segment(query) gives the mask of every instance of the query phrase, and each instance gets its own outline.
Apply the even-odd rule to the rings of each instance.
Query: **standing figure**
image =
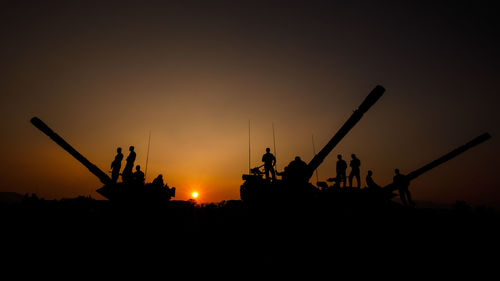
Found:
[[[140,165],[137,165],[136,168],[136,172],[134,172],[133,177],[133,182],[136,184],[140,185],[144,185],[145,179],[145,175],[140,169]]]
[[[339,188],[342,182],[344,183],[343,187],[347,186],[346,185],[346,175],[347,163],[343,160],[341,155],[340,154],[337,156],[338,160],[336,164],[336,171],[337,175],[336,180],[336,184],[338,184]]]
[[[351,155],[352,159],[350,162],[351,172],[349,176],[349,186],[352,187],[352,180],[355,176],[358,184],[358,188],[362,187],[361,186],[360,175],[360,164],[361,166],[360,160],[355,156],[357,155],[353,154]]]
[[[116,183],[117,180],[119,176],[119,174],[121,167],[121,163],[123,159],[122,149],[119,146],[117,149],[117,155],[116,155],[114,160],[111,164],[112,174],[112,183]]]
[[[408,188],[409,186],[409,181],[405,175],[401,174],[400,173],[399,169],[395,169],[395,175],[393,179],[393,183],[397,188],[399,191],[401,202],[402,202],[404,206],[409,206],[414,207],[414,203],[412,200],[411,195]]]
[[[136,157],[136,153],[134,151],[134,146],[130,146],[129,149],[130,152],[127,158],[126,159],[126,165],[122,173],[122,178],[123,182],[130,182],[132,179],[132,171]]]
[[[270,148],[266,148],[266,152],[262,157],[262,162],[264,162],[265,176],[266,180],[269,180],[269,172],[271,173],[273,182],[275,181],[275,172],[274,167],[276,163],[276,159],[274,155],[271,153],[270,152]]]

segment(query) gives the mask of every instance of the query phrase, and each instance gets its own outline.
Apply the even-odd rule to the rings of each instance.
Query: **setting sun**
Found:
[[[198,192],[194,192],[191,194],[193,198],[197,198],[199,196]]]

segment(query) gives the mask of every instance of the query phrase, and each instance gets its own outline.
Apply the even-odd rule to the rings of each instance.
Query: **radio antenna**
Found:
[[[145,169],[144,176],[145,180],[146,178],[148,167],[149,154],[150,148],[151,133],[151,129],[149,132],[148,144],[147,153],[146,164]]]
[[[250,119],[248,122],[248,147],[249,145],[248,150],[248,162],[249,174],[251,171],[251,145],[250,141],[251,141],[250,137],[251,133],[250,128]]]
[[[273,136],[274,154],[275,158],[277,158],[276,147],[275,132],[274,122],[273,124],[272,122]],[[277,166],[277,162],[276,160],[275,166],[275,170],[278,170]]]
[[[314,156],[316,156],[315,145],[314,138],[314,134],[312,134],[312,142],[313,152]],[[318,182],[319,182],[318,169],[316,168],[315,170],[317,181]]]

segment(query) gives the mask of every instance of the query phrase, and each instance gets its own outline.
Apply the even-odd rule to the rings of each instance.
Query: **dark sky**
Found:
[[[99,182],[78,163],[28,123],[31,116],[39,116],[106,173],[117,146],[136,145],[139,164],[145,165],[148,132],[152,134],[148,180],[162,172],[168,183],[178,188],[179,199],[186,199],[191,191],[198,190],[202,201],[218,201],[238,198],[241,175],[248,170],[248,119],[252,125],[252,165],[257,166],[266,146],[272,146],[272,124],[276,126],[278,169],[298,155],[308,162],[312,157],[312,134],[318,151],[350,115],[374,86],[381,83],[387,90],[385,95],[332,153],[319,169],[321,179],[334,176],[335,155],[356,153],[361,158],[363,179],[367,169],[374,169],[374,179],[383,185],[391,181],[394,167],[409,172],[484,132],[491,132],[493,139],[423,176],[411,185],[416,199],[443,202],[459,200],[500,206],[500,181],[498,177],[500,143],[496,138],[499,132],[499,114],[498,71],[500,66],[499,11],[493,1],[84,1],[2,1],[0,34],[1,150],[1,191],[36,192],[50,198],[88,194],[97,197]]]

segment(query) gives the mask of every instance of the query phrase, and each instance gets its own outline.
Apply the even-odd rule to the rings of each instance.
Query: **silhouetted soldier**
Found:
[[[158,187],[162,188],[164,187],[164,183],[163,178],[161,173],[160,175],[159,175],[153,180],[152,184]]]
[[[379,189],[380,187],[380,186],[376,184],[372,178],[372,174],[373,174],[371,170],[369,170],[367,176],[366,175],[366,180],[367,188],[372,188]]]
[[[289,179],[295,182],[307,182],[308,178],[307,175],[307,171],[308,167],[306,163],[298,156],[296,156],[294,161],[290,162],[290,163],[287,168],[287,179]]]
[[[336,164],[336,174],[337,172],[336,183],[338,184],[339,188],[342,182],[344,183],[344,188],[346,185],[346,175],[347,163],[343,160],[341,155],[340,154],[337,156],[338,160]]]
[[[405,175],[401,174],[400,173],[399,169],[395,169],[395,175],[393,179],[393,184],[398,188],[400,196],[400,198],[404,206],[409,206],[413,207],[414,206],[414,202],[412,200],[411,195],[408,188],[409,186],[409,181]]]
[[[281,176],[283,181],[284,181],[288,180],[289,170],[288,166],[284,167],[284,168],[283,172],[275,172],[280,176]]]
[[[350,162],[351,172],[349,176],[349,186],[352,187],[352,182],[354,176],[357,180],[358,186],[359,189],[361,187],[360,174],[360,164],[361,166],[360,160],[355,156],[357,155],[353,154],[351,155],[352,159]]]
[[[129,149],[130,152],[127,158],[126,159],[126,165],[122,173],[122,179],[124,182],[128,182],[132,180],[132,171],[136,157],[136,153],[134,151],[134,146],[130,146]]]
[[[270,148],[266,148],[266,152],[262,157],[262,162],[264,162],[265,176],[266,180],[269,180],[269,172],[270,172],[272,176],[272,180],[275,181],[275,174],[274,167],[276,163],[276,159],[274,155],[271,153],[270,152]]]
[[[135,173],[134,171],[133,178],[134,183],[139,184],[145,185],[144,184],[145,180],[145,176],[143,172],[140,169],[140,165],[137,165],[136,167],[136,171]]]
[[[119,176],[119,174],[121,167],[121,163],[123,159],[122,149],[120,147],[118,148],[117,149],[117,155],[116,155],[114,160],[111,164],[112,174],[112,182],[115,184]]]

